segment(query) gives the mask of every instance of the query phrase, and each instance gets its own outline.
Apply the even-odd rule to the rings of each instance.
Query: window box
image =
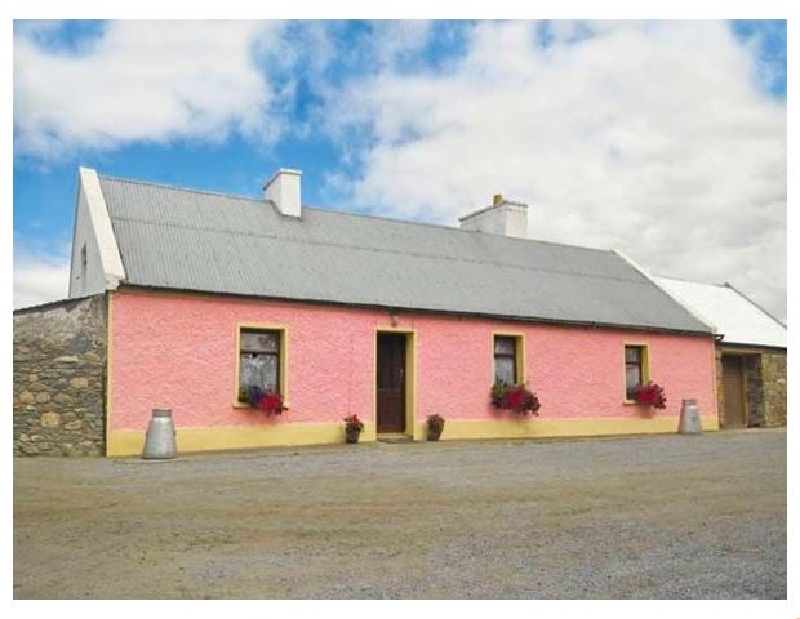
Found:
[[[256,386],[251,386],[246,389],[247,399],[250,408],[263,411],[268,414],[279,414],[288,409],[284,404],[283,397],[277,392],[264,390]]]
[[[503,410],[512,410],[517,413],[522,414],[530,413],[534,416],[538,416],[538,411],[541,407],[539,399],[536,393],[527,389],[524,384],[518,385],[508,385],[501,383],[496,383],[492,388],[490,394],[490,400],[493,407]]]

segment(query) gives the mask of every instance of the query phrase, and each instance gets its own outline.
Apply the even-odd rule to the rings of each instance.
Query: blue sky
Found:
[[[734,284],[784,320],[786,316],[786,26],[784,21],[700,21],[654,22],[481,21],[125,22],[14,22],[14,126],[13,215],[15,307],[65,297],[78,165],[95,168],[102,174],[250,196],[260,196],[262,183],[279,166],[302,169],[305,205],[455,225],[458,216],[487,203],[495,192],[532,204],[531,238],[621,250],[656,275]]]

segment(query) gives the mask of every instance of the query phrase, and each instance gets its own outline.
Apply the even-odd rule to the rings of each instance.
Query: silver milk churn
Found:
[[[147,428],[144,448],[142,457],[146,459],[166,459],[173,458],[177,455],[176,438],[176,433],[173,421],[171,410],[159,409],[154,409]]]

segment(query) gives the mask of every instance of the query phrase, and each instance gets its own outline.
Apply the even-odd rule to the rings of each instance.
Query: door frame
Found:
[[[416,428],[416,408],[415,404],[416,396],[416,330],[390,327],[376,327],[373,340],[373,371],[372,376],[373,410],[372,419],[377,437],[378,433],[377,408],[377,375],[378,353],[378,334],[393,334],[405,336],[405,420],[405,430],[402,434],[416,440],[421,439],[421,431]]]

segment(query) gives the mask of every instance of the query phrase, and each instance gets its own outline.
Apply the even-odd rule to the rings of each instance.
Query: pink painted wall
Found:
[[[121,291],[112,295],[111,429],[146,429],[152,408],[171,408],[180,427],[228,426],[296,422],[337,422],[352,411],[366,420],[374,420],[373,405],[375,328],[389,328],[389,312],[235,298]],[[450,419],[498,419],[511,414],[494,411],[487,402],[493,376],[492,333],[496,331],[525,334],[526,380],[542,401],[541,418],[631,418],[639,415],[636,407],[624,406],[624,343],[649,344],[651,377],[666,389],[667,409],[655,413],[659,416],[678,416],[682,398],[697,398],[701,414],[715,416],[713,339],[669,335],[413,314],[400,312],[397,328],[416,330],[417,385],[416,414],[418,420],[435,411]],[[288,395],[290,411],[273,421],[259,413],[234,407],[236,353],[235,348],[236,324],[241,322],[285,325],[288,329]]]

